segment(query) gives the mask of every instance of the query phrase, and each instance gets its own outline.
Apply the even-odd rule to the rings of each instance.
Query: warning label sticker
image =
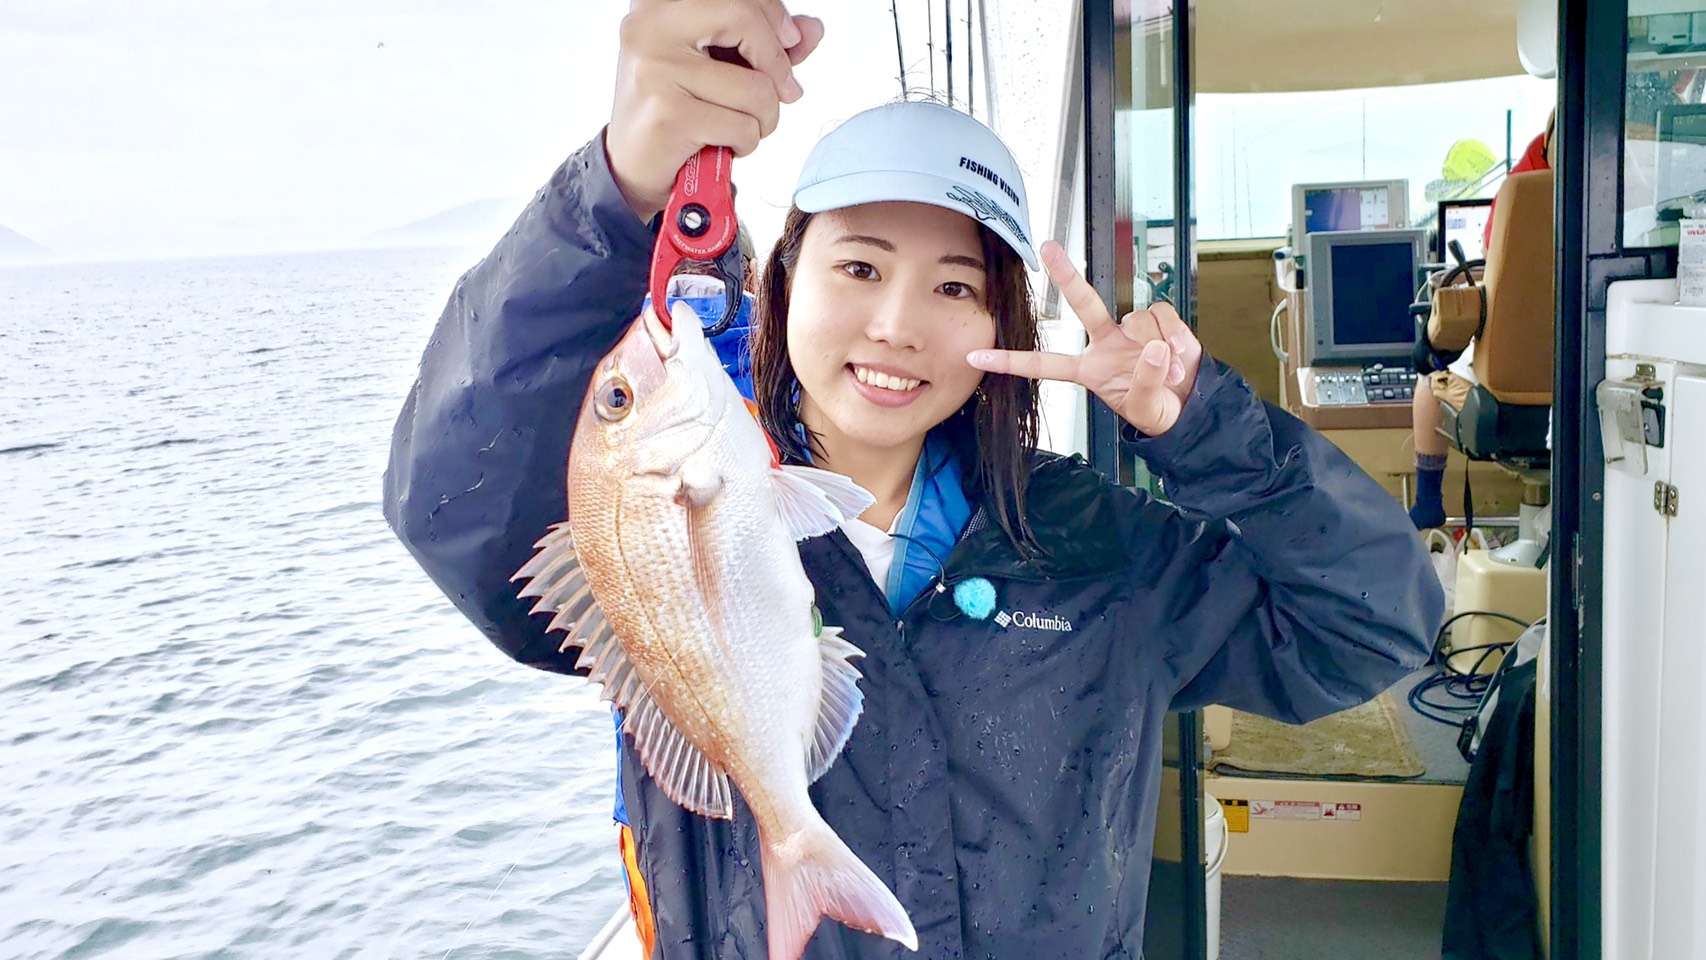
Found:
[[[1249,833],[1250,810],[1249,801],[1238,799],[1222,799],[1220,802],[1228,831],[1234,833]]]
[[[1356,821],[1361,819],[1361,803],[1338,803],[1336,804],[1323,804],[1322,819],[1342,821]]]
[[[1332,803],[1313,801],[1285,800],[1249,800],[1248,805],[1249,819],[1307,821],[1311,820],[1356,821],[1361,819],[1362,806],[1358,803]]]
[[[1323,804],[1313,801],[1279,800],[1250,800],[1250,815],[1252,819],[1273,820],[1318,820],[1322,818]]]

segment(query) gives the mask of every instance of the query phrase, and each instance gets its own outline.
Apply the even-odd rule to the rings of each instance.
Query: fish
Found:
[[[917,936],[907,913],[886,885],[855,855],[812,804],[806,789],[829,769],[846,744],[864,705],[854,660],[864,655],[837,627],[823,625],[795,541],[829,532],[867,509],[875,499],[845,476],[807,466],[785,465],[721,364],[690,306],[676,303],[668,327],[646,309],[594,371],[573,433],[566,471],[568,519],[551,527],[513,579],[528,581],[518,592],[568,635],[561,648],[582,647],[577,663],[624,715],[621,724],[650,775],[672,802],[707,818],[733,819],[732,787],[746,803],[759,831],[769,957],[797,960],[824,916],[917,949]]]

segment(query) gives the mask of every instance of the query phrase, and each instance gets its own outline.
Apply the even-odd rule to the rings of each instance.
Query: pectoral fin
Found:
[[[785,527],[796,541],[827,533],[861,514],[875,502],[875,498],[848,478],[832,472],[806,466],[786,465],[771,471],[778,510]]]

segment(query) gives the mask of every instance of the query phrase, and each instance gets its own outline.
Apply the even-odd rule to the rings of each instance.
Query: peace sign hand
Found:
[[[1037,351],[979,350],[967,354],[970,366],[988,372],[1073,382],[1086,387],[1136,429],[1149,437],[1161,436],[1175,424],[1195,382],[1203,351],[1200,343],[1170,304],[1161,303],[1127,314],[1118,325],[1093,288],[1073,266],[1060,244],[1047,240],[1039,251],[1045,268],[1087,330],[1088,342],[1083,352],[1075,356]]]

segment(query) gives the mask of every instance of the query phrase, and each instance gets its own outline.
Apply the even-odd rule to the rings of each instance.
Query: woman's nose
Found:
[[[871,340],[906,349],[919,349],[922,345],[923,319],[928,307],[927,299],[909,295],[905,290],[892,289],[874,303],[866,325],[866,334]]]

